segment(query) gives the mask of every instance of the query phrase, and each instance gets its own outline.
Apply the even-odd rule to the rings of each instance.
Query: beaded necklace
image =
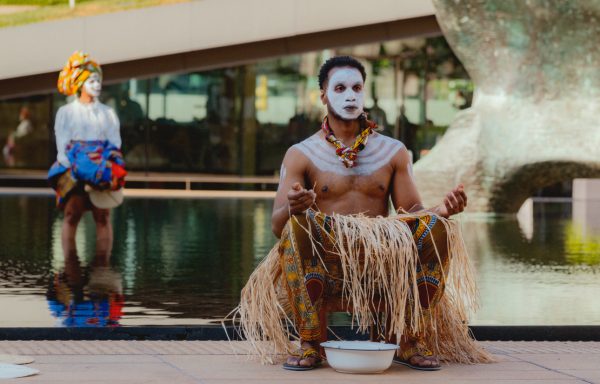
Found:
[[[346,146],[343,142],[336,138],[328,123],[328,119],[325,115],[321,128],[325,135],[326,140],[331,143],[336,147],[336,153],[340,161],[342,161],[346,168],[352,168],[356,166],[358,153],[364,149],[367,143],[369,135],[373,133],[373,129],[377,128],[377,124],[371,121],[366,120],[366,116],[360,120],[363,127],[362,121],[366,122],[366,128],[361,131],[357,137],[354,143],[351,147]]]

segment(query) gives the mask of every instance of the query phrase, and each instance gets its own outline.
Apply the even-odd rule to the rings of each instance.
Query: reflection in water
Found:
[[[133,305],[126,307],[122,324],[193,324],[219,319],[236,305],[240,290],[257,263],[255,255],[263,255],[274,242],[273,236],[270,232],[270,218],[271,202],[259,200],[129,200],[114,213],[115,242],[113,253],[115,264],[123,273],[126,287],[127,301]]]
[[[600,200],[574,200],[572,216],[573,222],[567,226],[566,230],[565,243],[567,258],[573,264],[600,265]]]
[[[516,215],[520,230],[527,240],[531,241],[533,237],[534,227],[534,212],[533,208],[534,206],[532,198],[528,198],[522,205]]]
[[[122,313],[124,298],[122,291],[121,275],[110,267],[109,257],[97,254],[89,268],[82,268],[81,263],[76,253],[70,253],[65,259],[64,270],[55,273],[47,292],[48,306],[53,316],[60,321],[56,325],[84,327],[106,327],[118,326]]]
[[[573,221],[580,229],[583,236],[594,238],[600,237],[600,199],[594,200],[573,200],[573,211],[572,215]]]
[[[0,240],[0,305],[11,307],[11,313],[0,313],[0,326],[52,326],[56,322],[42,299],[47,295],[62,325],[101,325],[118,322],[122,325],[186,325],[212,323],[226,314],[237,304],[240,291],[249,275],[275,242],[270,228],[271,200],[159,200],[127,199],[124,204],[113,211],[114,244],[110,264],[94,257],[95,239],[94,222],[88,214],[80,223],[76,241],[80,256],[64,260],[60,243],[60,226],[62,219],[55,210],[52,199],[41,198],[0,197],[0,208],[3,218]],[[516,218],[466,214],[461,217],[466,242],[477,269],[483,306],[473,319],[474,324],[600,324],[600,298],[596,293],[600,285],[598,277],[600,239],[576,220],[571,204],[532,204],[530,226],[522,230]],[[77,318],[80,307],[88,317]]]
[[[578,264],[585,265],[596,266],[600,265],[600,235],[590,235],[585,229],[575,223],[570,223],[565,228],[565,238],[566,258],[569,264],[578,265]]]
[[[600,266],[598,262],[598,241],[588,237],[574,237],[570,203],[532,203],[532,231],[523,231],[524,225],[519,223],[514,216],[505,217],[465,215],[462,219],[466,243],[477,268],[483,306],[472,321],[477,324],[600,324],[600,301],[596,292],[600,284],[597,277]]]
[[[70,222],[56,217],[52,226],[52,249],[54,253],[53,262],[55,269],[54,274],[46,295],[50,312],[58,321],[55,325],[83,327],[111,327],[119,325],[124,301],[121,274],[111,268],[112,229],[109,222],[98,220],[90,230],[89,220],[78,229],[81,220]],[[78,249],[86,253],[93,243],[94,240],[94,258],[83,268],[78,253]],[[60,265],[57,254],[63,254],[64,267]],[[95,211],[93,215],[90,210],[88,217],[93,217],[99,213]],[[72,211],[81,213],[83,209],[79,208]],[[69,209],[68,205],[65,212]]]

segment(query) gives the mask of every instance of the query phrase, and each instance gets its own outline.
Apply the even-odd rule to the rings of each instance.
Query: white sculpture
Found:
[[[469,211],[516,212],[522,203],[538,188],[578,177],[600,177],[600,52],[597,48],[597,37],[600,33],[600,0],[569,1],[565,0],[433,0],[438,21],[446,38],[476,84],[472,107],[459,113],[443,138],[428,155],[415,164],[415,175],[426,206],[432,204],[440,194],[461,181],[469,195]]]

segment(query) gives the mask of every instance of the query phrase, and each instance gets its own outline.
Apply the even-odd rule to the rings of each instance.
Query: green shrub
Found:
[[[0,0],[0,5],[28,5],[41,6],[64,5],[68,5],[70,0]],[[76,0],[76,4],[90,1],[92,0]]]

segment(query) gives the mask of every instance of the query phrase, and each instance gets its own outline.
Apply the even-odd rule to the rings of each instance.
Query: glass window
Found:
[[[139,171],[255,175],[272,175],[277,173],[287,148],[316,132],[326,111],[321,102],[317,76],[321,65],[326,58],[342,54],[353,55],[363,62],[367,71],[366,94],[366,109],[371,119],[377,122],[382,133],[402,140],[417,159],[426,154],[442,135],[458,111],[470,105],[473,87],[463,67],[453,54],[443,37],[397,40],[291,55],[245,65],[191,73],[164,74],[148,79],[132,79],[103,87],[102,101],[116,110],[120,120],[124,154],[129,170]],[[29,98],[0,101],[0,136],[7,155],[3,157],[2,167],[47,168],[55,158],[54,132],[51,128],[57,109],[69,100],[56,92]],[[14,135],[20,125],[19,116],[22,108],[27,108],[32,128],[31,133]],[[28,131],[22,126],[20,132]]]
[[[31,97],[0,101],[0,145],[2,149],[2,157],[0,161],[0,168],[46,168],[55,156],[53,133],[49,127],[52,113],[52,98],[46,95],[40,95]]]

